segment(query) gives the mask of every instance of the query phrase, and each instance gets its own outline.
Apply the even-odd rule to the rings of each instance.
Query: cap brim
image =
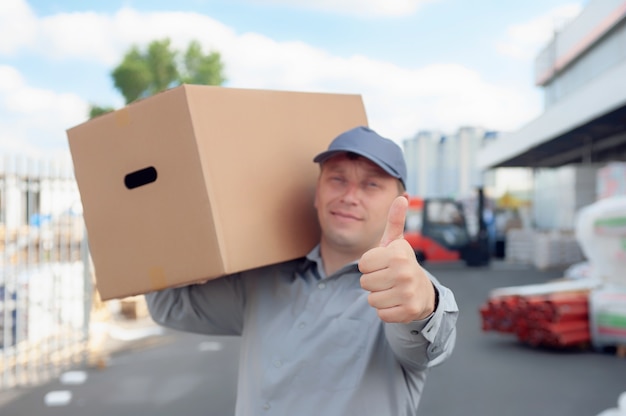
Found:
[[[369,160],[374,163],[382,169],[388,174],[393,177],[401,180],[400,175],[391,169],[383,162],[375,156],[361,151],[356,151],[353,149],[334,149],[325,151],[317,155],[313,160],[316,163],[322,164],[329,159],[339,154],[344,153],[353,153],[365,158]]]

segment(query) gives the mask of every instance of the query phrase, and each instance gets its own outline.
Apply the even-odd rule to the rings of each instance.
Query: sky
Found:
[[[170,38],[174,47],[183,50],[191,40],[199,40],[205,52],[218,51],[225,66],[226,87],[351,94],[361,94],[371,128],[400,144],[424,129],[452,133],[467,125],[503,132],[517,130],[542,112],[542,92],[534,83],[534,59],[559,28],[579,14],[586,1],[564,0],[528,0],[516,2],[489,0],[271,0],[114,0],[91,2],[80,0],[0,0],[0,153],[33,157],[63,157],[69,155],[66,130],[87,120],[90,104],[122,108],[124,99],[114,87],[111,73],[131,46],[145,47],[150,41]]]

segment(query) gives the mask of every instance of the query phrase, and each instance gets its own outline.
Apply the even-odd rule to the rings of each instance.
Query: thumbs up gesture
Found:
[[[407,197],[399,196],[393,202],[390,208],[386,227],[379,246],[364,253],[358,264],[362,276],[360,281],[362,288],[370,292],[368,299],[369,304],[376,309],[381,320],[391,323],[406,323],[416,320],[424,319],[434,311],[435,305],[435,288],[423,269],[418,263],[413,249],[403,236],[404,226],[408,204]]]

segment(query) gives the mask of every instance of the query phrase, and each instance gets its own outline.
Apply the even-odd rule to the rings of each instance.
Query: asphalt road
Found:
[[[520,343],[513,335],[481,331],[481,321],[478,308],[486,300],[489,289],[545,282],[564,276],[561,271],[539,272],[533,269],[511,267],[505,264],[496,264],[488,270],[474,269],[434,268],[433,273],[455,292],[461,313],[459,319],[457,345],[454,353],[447,362],[433,369],[426,384],[423,398],[420,406],[421,414],[431,416],[526,416],[530,415],[551,416],[595,416],[606,409],[616,407],[619,394],[626,391],[626,359],[618,357],[609,351],[579,350],[568,351],[533,348]]]
[[[606,351],[582,350],[569,351],[538,349],[521,344],[512,336],[482,332],[478,310],[492,288],[545,282],[562,276],[562,271],[538,272],[534,269],[497,263],[488,268],[466,268],[460,265],[431,266],[430,271],[455,292],[461,312],[458,324],[458,338],[456,350],[450,360],[432,370],[426,385],[419,414],[430,416],[525,416],[529,415],[554,416],[596,416],[605,409],[616,407],[618,395],[626,389],[626,360]],[[115,354],[105,369],[78,369],[54,381],[38,387],[0,394],[0,416],[129,416],[223,416],[233,414],[237,373],[238,338],[229,337],[209,337],[166,331],[161,335],[145,340]]]
[[[0,407],[0,416],[139,416],[143,415],[158,416],[224,416],[233,414],[235,398],[238,339],[234,337],[209,337],[170,331],[165,331],[163,335],[157,336],[148,341],[136,342],[134,346],[112,355],[105,369],[89,368],[79,368],[52,382],[35,388],[17,392],[17,397]]]

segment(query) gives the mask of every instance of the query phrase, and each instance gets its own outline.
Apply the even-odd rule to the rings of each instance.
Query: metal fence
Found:
[[[36,385],[59,375],[62,371],[85,361],[87,352],[92,289],[90,267],[80,200],[70,161],[36,160],[19,157],[4,157],[0,162],[0,390],[21,386]]]

